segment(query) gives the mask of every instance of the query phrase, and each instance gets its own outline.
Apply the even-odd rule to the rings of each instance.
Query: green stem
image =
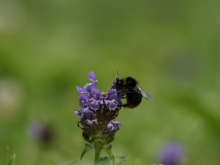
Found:
[[[98,165],[99,163],[100,156],[102,149],[103,148],[95,147],[95,160],[94,165]]]

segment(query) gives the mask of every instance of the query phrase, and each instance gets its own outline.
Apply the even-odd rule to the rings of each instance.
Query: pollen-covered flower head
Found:
[[[121,107],[122,103],[121,101],[122,95],[116,91],[115,84],[118,77],[116,77],[113,84],[110,89],[107,93],[102,92],[98,89],[96,87],[98,81],[95,76],[94,72],[90,72],[88,76],[89,80],[91,80],[91,83],[87,83],[83,88],[76,87],[78,92],[80,93],[79,100],[80,109],[74,112],[75,114],[81,117],[78,121],[83,131],[83,135],[84,139],[90,143],[95,145],[97,138],[103,142],[103,146],[113,141],[114,135],[122,124],[119,122],[114,120],[117,116]]]

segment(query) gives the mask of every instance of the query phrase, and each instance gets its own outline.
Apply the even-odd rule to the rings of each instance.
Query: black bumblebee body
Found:
[[[125,94],[126,96],[126,103],[122,105],[123,107],[134,108],[138,106],[141,102],[143,96],[146,99],[150,101],[152,100],[150,96],[142,89],[136,84],[138,84],[136,80],[134,78],[130,77],[125,77],[127,78],[118,79],[116,82],[116,90]]]

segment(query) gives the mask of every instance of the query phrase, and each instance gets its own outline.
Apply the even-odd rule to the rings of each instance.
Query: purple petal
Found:
[[[96,110],[95,111],[99,109],[99,101],[98,101],[94,99],[90,102],[89,106],[92,110]]]
[[[90,120],[86,120],[86,124],[91,127],[92,127],[92,126],[94,122]]]
[[[92,120],[96,119],[96,118],[94,114],[91,110],[86,109],[83,113],[83,117],[84,115],[85,119]]]
[[[88,77],[89,79],[90,80],[94,83],[98,82],[96,79],[94,72],[91,71],[91,73],[90,71]]]
[[[85,94],[87,92],[85,90],[77,86],[78,87],[76,87],[78,92],[82,94]]]
[[[117,103],[116,105],[115,100],[111,101],[109,101],[109,110],[115,110],[117,106]]]
[[[88,104],[89,97],[87,95],[83,94],[81,94],[79,98],[79,101],[83,103],[84,104]]]
[[[107,99],[110,100],[114,99],[116,95],[116,90],[115,89],[111,89],[108,93],[107,95]]]
[[[103,105],[104,104],[103,99],[100,99],[99,102],[99,104]]]
[[[118,102],[117,103],[116,99],[112,99],[114,100],[105,100],[105,103],[109,110],[115,110],[117,108]]]
[[[92,88],[91,91],[92,96],[97,99],[98,99],[102,98],[100,97],[101,95],[101,91],[95,88]]]
[[[91,92],[92,89],[95,88],[95,87],[93,83],[89,83],[84,86],[84,90],[87,92]]]
[[[105,131],[111,133],[112,133],[113,127],[114,126],[110,123],[109,123],[106,128]]]
[[[95,124],[97,124],[97,120],[96,119],[94,120],[86,120],[86,124],[90,126],[91,127]]]
[[[115,125],[122,126],[122,124],[118,121],[113,121],[115,120],[111,121],[111,123]]]
[[[106,132],[110,133],[114,133],[120,128],[118,127],[122,125],[120,122],[116,121],[111,121],[107,126],[105,130]]]
[[[75,114],[79,116],[82,116],[82,111],[81,110],[77,110],[76,112],[75,110]]]

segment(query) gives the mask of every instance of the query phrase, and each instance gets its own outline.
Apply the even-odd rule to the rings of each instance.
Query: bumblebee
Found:
[[[138,106],[141,102],[143,97],[149,101],[152,101],[151,97],[141,88],[137,85],[138,83],[134,78],[130,77],[124,77],[126,78],[118,79],[116,82],[116,88],[117,92],[122,92],[126,97],[126,103],[121,105],[124,107],[133,108],[134,108]]]

